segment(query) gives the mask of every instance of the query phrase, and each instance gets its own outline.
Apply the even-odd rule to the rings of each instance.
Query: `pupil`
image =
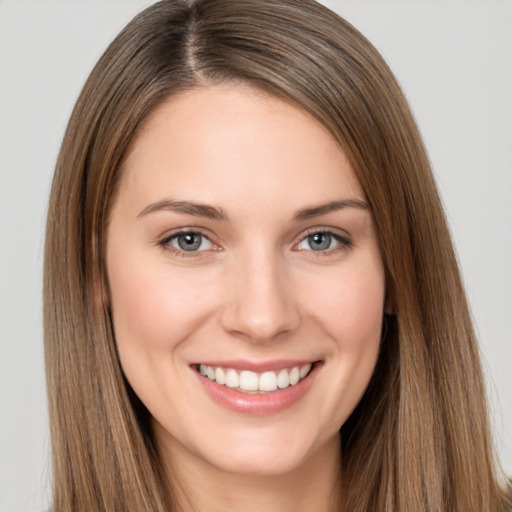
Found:
[[[309,236],[309,241],[310,245],[313,250],[324,250],[329,248],[331,244],[331,236],[327,233],[317,233]]]
[[[181,249],[188,251],[192,251],[198,249],[201,243],[201,239],[200,235],[192,233],[182,235],[178,237],[178,243]]]

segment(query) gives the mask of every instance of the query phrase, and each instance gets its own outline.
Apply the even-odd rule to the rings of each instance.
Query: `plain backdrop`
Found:
[[[512,1],[442,0],[327,0],[323,2],[340,13],[365,34],[385,56],[404,88],[424,136],[446,207],[480,338],[489,390],[497,450],[509,475],[512,471]],[[151,0],[0,0],[0,421],[0,512],[42,511],[49,506],[49,448],[44,377],[41,318],[41,276],[43,237],[47,197],[54,164],[67,119],[85,78],[104,48],[133,15],[150,4]]]

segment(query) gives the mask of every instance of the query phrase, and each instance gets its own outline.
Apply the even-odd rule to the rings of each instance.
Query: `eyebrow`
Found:
[[[160,201],[153,203],[144,208],[136,217],[139,218],[157,211],[166,210],[196,216],[208,218],[213,220],[228,221],[228,216],[224,210],[213,206],[185,200],[181,201],[169,199],[165,199]],[[369,210],[368,205],[363,201],[356,199],[343,199],[299,210],[294,216],[295,220],[300,221],[327,214],[331,212],[347,208],[354,208],[364,210]]]
[[[295,215],[295,220],[306,220],[318,216],[327,214],[331,212],[347,208],[354,208],[364,210],[369,210],[368,205],[363,201],[356,199],[344,199],[342,200],[332,201],[327,203],[298,211]]]
[[[226,212],[220,208],[218,208],[205,204],[188,201],[181,201],[166,199],[149,205],[142,210],[137,216],[139,218],[157,211],[165,210],[196,216],[205,217],[214,220],[220,220],[224,221],[228,219]]]

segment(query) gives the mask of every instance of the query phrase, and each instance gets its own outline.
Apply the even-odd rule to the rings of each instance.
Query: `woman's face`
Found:
[[[125,163],[108,230],[107,261],[115,334],[122,367],[132,388],[150,412],[158,445],[170,457],[186,459],[234,473],[280,474],[292,470],[321,453],[339,449],[338,431],[363,395],[378,357],[385,288],[384,271],[374,226],[363,191],[345,155],[328,131],[315,119],[296,106],[248,87],[223,85],[201,88],[172,97],[152,114],[136,136]]]

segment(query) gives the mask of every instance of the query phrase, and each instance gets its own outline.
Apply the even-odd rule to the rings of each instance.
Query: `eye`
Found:
[[[299,242],[301,243],[296,246],[298,250],[309,250],[317,252],[324,252],[333,250],[346,248],[350,246],[351,242],[347,238],[335,233],[327,231],[317,231],[309,234]]]
[[[164,239],[161,243],[162,245],[171,250],[175,250],[179,252],[199,252],[213,249],[214,247],[213,243],[203,234],[196,232],[180,232]]]

